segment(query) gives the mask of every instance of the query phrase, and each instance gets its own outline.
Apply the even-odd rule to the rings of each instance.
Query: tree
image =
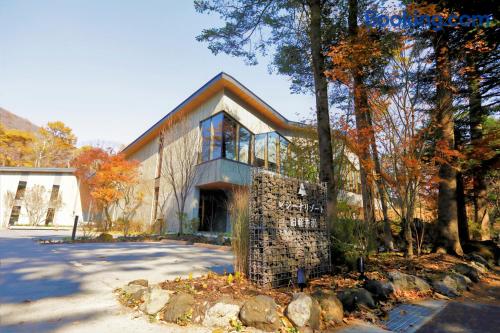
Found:
[[[32,144],[35,138],[31,133],[14,129],[5,129],[0,123],[0,165],[5,166],[32,166]]]
[[[112,207],[118,204],[119,201],[123,199],[128,189],[138,183],[139,174],[138,169],[138,162],[126,160],[122,154],[113,155],[99,148],[86,148],[73,160],[72,164],[77,168],[76,174],[83,183],[87,185],[90,190],[90,194],[97,204],[103,210],[106,220],[103,230],[107,231],[112,227],[113,223],[111,212]]]
[[[387,93],[381,96],[372,95],[370,99],[371,108],[374,112],[374,123],[379,130],[377,134],[377,139],[382,155],[383,171],[380,178],[385,182],[390,204],[403,223],[403,232],[406,243],[406,253],[410,258],[413,254],[413,242],[412,227],[417,203],[419,199],[419,195],[426,182],[433,176],[434,170],[426,158],[425,154],[429,147],[428,132],[428,115],[421,108],[423,102],[420,77],[427,69],[427,63],[422,60],[420,45],[408,37],[402,37],[395,50],[385,74],[384,81],[388,86]]]
[[[22,206],[26,211],[29,221],[29,225],[36,226],[46,221],[49,209],[53,209],[55,214],[63,205],[62,198],[62,193],[58,193],[57,197],[53,197],[46,189],[43,185],[35,185],[34,186],[26,190],[22,199]]]
[[[117,203],[121,210],[121,218],[123,225],[123,233],[124,237],[127,237],[129,233],[130,223],[139,208],[142,204],[144,199],[144,192],[140,187],[140,186],[134,183],[124,183],[119,185],[123,194],[122,199]]]
[[[161,134],[162,146],[164,150],[160,169],[160,186],[163,182],[168,188],[163,190],[173,194],[176,204],[176,214],[179,221],[179,234],[183,234],[183,228],[186,221],[186,201],[193,187],[198,181],[201,176],[201,172],[197,166],[199,155],[199,148],[201,140],[200,132],[198,127],[190,126],[187,119],[182,119],[178,121],[170,121],[165,127]]]
[[[75,151],[75,146],[77,139],[70,128],[60,121],[46,123],[47,125],[39,129],[39,132],[34,143],[34,167],[67,167],[72,159]]]
[[[334,168],[332,150],[329,108],[328,85],[324,72],[327,68],[326,51],[336,37],[336,18],[340,16],[336,3],[328,1],[314,0],[290,1],[282,0],[278,1],[242,0],[236,1],[214,0],[196,0],[194,6],[199,13],[218,13],[225,22],[224,27],[205,29],[197,39],[209,43],[208,47],[215,54],[221,52],[231,55],[244,58],[248,64],[256,65],[258,52],[265,55],[269,49],[274,52],[271,67],[281,74],[292,77],[292,92],[313,92],[316,98],[316,112],[320,165],[319,169],[320,179],[328,184],[329,214],[335,219],[336,203],[336,196],[333,172]]]

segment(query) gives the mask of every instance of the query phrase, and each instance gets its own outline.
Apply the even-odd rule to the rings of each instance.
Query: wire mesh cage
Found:
[[[260,169],[253,169],[250,198],[249,253],[249,273],[251,281],[261,286],[274,288],[289,285],[296,282],[298,268],[304,268],[308,279],[318,277],[329,272],[331,267],[329,237],[326,218],[326,185],[305,182]]]

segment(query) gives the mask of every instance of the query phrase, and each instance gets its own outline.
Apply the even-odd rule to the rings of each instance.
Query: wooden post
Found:
[[[71,238],[73,242],[75,239],[76,233],[78,221],[79,216],[77,215],[76,215],[74,220],[74,224],[72,234],[72,238]]]

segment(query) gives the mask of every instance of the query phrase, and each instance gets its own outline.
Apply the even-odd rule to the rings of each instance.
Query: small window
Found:
[[[9,220],[9,225],[13,225],[17,223],[19,219],[21,208],[20,206],[14,206],[11,211],[10,217]]]
[[[52,188],[50,199],[50,201],[51,203],[57,200],[58,199],[60,186],[58,185],[53,185]]]
[[[16,191],[15,200],[20,200],[24,198],[24,195],[26,190],[27,182],[25,181],[19,181],[18,186]]]
[[[55,209],[53,208],[48,208],[45,223],[45,225],[48,225],[53,223],[55,214]]]
[[[211,144],[211,120],[210,118],[201,122],[202,144],[201,161],[204,162],[210,160],[211,148],[210,150]]]
[[[267,141],[267,133],[262,133],[264,134],[257,134],[255,137],[255,166],[260,167],[265,167],[265,160]]]
[[[272,170],[273,171],[277,171],[277,150],[279,135],[275,132],[270,132],[272,133],[268,133],[268,169]]]

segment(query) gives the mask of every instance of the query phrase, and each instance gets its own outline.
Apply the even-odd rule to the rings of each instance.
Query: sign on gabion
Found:
[[[297,269],[304,269],[308,278],[317,277],[330,271],[330,260],[329,237],[326,218],[326,186],[322,184],[314,184],[283,176],[256,168],[252,173],[252,179],[250,195],[250,212],[249,273],[251,281],[265,287],[277,287],[289,285],[290,283],[297,284]]]

